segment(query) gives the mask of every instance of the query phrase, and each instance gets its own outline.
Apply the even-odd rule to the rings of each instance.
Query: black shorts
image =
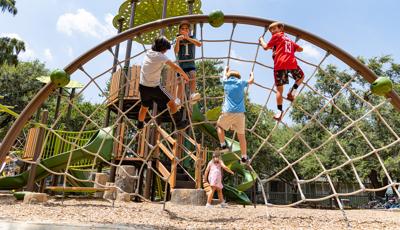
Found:
[[[163,110],[167,108],[167,104],[171,99],[172,98],[169,94],[163,87],[159,86],[153,87],[149,87],[139,84],[139,89],[141,100],[141,105],[148,108],[153,106],[153,102],[157,103],[159,110]]]
[[[187,73],[188,76],[191,77],[190,72],[192,71],[196,71],[196,68],[194,67],[191,67],[187,68],[182,68],[182,70],[186,73]],[[180,77],[180,75],[178,72],[176,76],[179,77]]]
[[[304,77],[304,74],[301,68],[298,65],[297,69],[285,70],[274,70],[274,75],[275,85],[277,86],[281,86],[289,83],[289,75],[290,73],[290,77],[294,79],[295,81]]]

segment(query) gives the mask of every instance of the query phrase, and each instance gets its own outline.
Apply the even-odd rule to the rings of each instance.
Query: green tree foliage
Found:
[[[48,71],[43,64],[38,61],[32,62],[23,62],[16,66],[12,65],[5,65],[1,66],[0,71],[0,95],[4,96],[0,103],[5,105],[14,106],[13,110],[18,113],[20,113],[34,96],[43,84],[35,80],[36,77],[48,74]],[[2,139],[10,126],[14,118],[10,115],[3,112],[0,116],[0,139]]]
[[[18,55],[21,51],[25,51],[25,46],[24,42],[14,38],[3,37],[1,38],[0,39],[0,66],[6,63],[8,64],[15,65],[18,63]],[[14,0],[0,0],[0,10],[3,12],[7,11],[12,14],[15,15],[17,14],[16,1]]]
[[[350,158],[364,156],[372,151],[369,142],[376,148],[383,148],[397,139],[394,135],[378,116],[381,115],[396,133],[400,133],[400,115],[393,106],[387,105],[380,108],[378,113],[373,112],[363,118],[372,108],[361,99],[368,93],[370,84],[357,74],[349,71],[344,71],[333,65],[328,65],[316,75],[317,80],[314,86],[321,94],[310,91],[304,93],[299,96],[296,103],[301,106],[303,110],[295,106],[291,113],[291,118],[298,126],[295,130],[305,128],[301,135],[311,148],[315,148],[326,142],[324,146],[316,151],[316,156],[308,157],[297,166],[297,171],[301,178],[313,178],[322,170],[317,161],[319,159],[326,169],[335,168],[346,162],[348,158],[342,153],[343,148]],[[375,153],[354,163],[360,177],[365,180],[369,179],[374,187],[381,187],[387,179]],[[396,88],[399,93],[400,70],[399,65],[389,56],[371,58],[367,60],[360,58],[365,64],[379,76],[388,76],[397,84]],[[400,145],[395,145],[378,152],[386,167],[393,178],[399,178],[400,160]],[[355,182],[355,176],[349,164],[330,173],[333,179],[343,182]],[[298,158],[298,152],[309,152],[304,143],[288,148],[287,153],[294,159]],[[366,100],[373,105],[377,105],[383,101],[384,97],[371,96]],[[332,100],[331,104],[322,109],[327,102],[324,97]],[[329,140],[332,134],[343,131],[335,138]],[[354,125],[351,120],[361,120]],[[360,130],[364,133],[368,141],[362,136]],[[349,89],[342,88],[347,84]],[[326,131],[321,125],[327,128]],[[311,119],[312,115],[316,119]]]
[[[4,96],[0,103],[5,105],[14,106],[13,110],[20,114],[22,111],[43,86],[43,83],[36,80],[37,77],[49,75],[49,71],[46,69],[44,64],[36,60],[31,62],[22,62],[17,65],[3,65],[0,69],[0,95]],[[55,128],[70,131],[80,131],[83,126],[85,130],[91,130],[96,129],[103,124],[106,110],[103,105],[94,104],[84,101],[82,96],[77,96],[74,100],[74,106],[71,107],[70,117],[68,119],[68,104],[65,99],[70,97],[70,89],[64,89],[60,108],[60,112],[57,118],[60,117]],[[58,94],[54,92],[41,108],[49,110],[49,117],[48,124],[53,124],[55,121],[56,99]],[[3,138],[10,127],[14,119],[11,115],[4,113],[0,113],[0,140]],[[89,115],[92,122],[85,123]]]
[[[142,0],[137,3],[134,25],[137,26],[151,22],[157,21],[162,18],[164,0]],[[188,5],[188,0],[167,0],[167,9],[166,16],[167,18],[172,17],[185,15],[189,14]],[[117,16],[114,18],[113,23],[114,26],[117,30],[119,27],[119,20],[123,20],[123,27],[122,31],[129,29],[129,20],[131,12],[131,0],[127,0],[121,5]],[[151,44],[154,39],[161,34],[159,30],[152,31],[142,34],[140,38],[135,38],[134,40],[140,43]],[[165,33],[168,39],[172,40],[177,34],[178,30],[177,26],[166,28]],[[201,0],[195,0],[193,4],[193,14],[201,14]]]
[[[25,44],[23,41],[13,38],[3,37],[1,38],[0,39],[0,66],[4,64],[15,65],[19,64],[18,63],[18,55],[19,55],[21,51],[25,51]]]
[[[7,11],[8,12],[14,15],[18,14],[17,13],[16,2],[15,0],[0,0],[0,10],[3,12]]]

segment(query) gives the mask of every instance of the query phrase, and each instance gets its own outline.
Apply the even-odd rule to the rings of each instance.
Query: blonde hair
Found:
[[[218,149],[217,151],[213,152],[213,157],[218,157],[218,159],[221,155]]]
[[[270,30],[274,27],[277,27],[283,31],[284,29],[284,24],[281,22],[273,22],[273,23],[269,25],[268,30]]]
[[[228,72],[227,75],[229,77],[233,76],[234,77],[239,78],[237,79],[241,79],[241,76],[239,72],[235,70],[232,70]]]

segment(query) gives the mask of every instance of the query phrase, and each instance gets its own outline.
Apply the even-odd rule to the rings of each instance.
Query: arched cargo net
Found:
[[[220,29],[211,28],[208,24],[198,23],[197,37],[203,44],[196,52],[198,88],[201,88],[202,99],[198,106],[202,114],[210,114],[214,106],[222,103],[223,95],[208,91],[210,81],[220,87],[221,71],[213,75],[206,75],[206,60],[219,60],[220,66],[230,65],[232,69],[237,69],[245,76],[246,72],[255,71],[255,83],[248,88],[248,99],[258,104],[247,104],[247,110],[251,109],[256,116],[247,119],[246,137],[254,146],[248,146],[255,151],[248,153],[251,158],[248,169],[254,173],[265,204],[276,205],[267,201],[273,200],[265,190],[267,183],[279,180],[285,180],[292,185],[296,198],[282,206],[293,206],[308,202],[318,202],[335,199],[342,210],[341,198],[363,193],[380,191],[400,185],[392,178],[384,159],[399,150],[399,122],[391,118],[394,110],[388,99],[373,96],[365,97],[369,83],[359,73],[325,50],[305,40],[299,35],[291,38],[307,49],[306,54],[298,53],[297,59],[306,74],[304,82],[299,88],[299,95],[293,103],[284,102],[284,116],[281,122],[272,123],[272,111],[275,107],[275,89],[273,83],[273,65],[270,53],[264,52],[257,41],[259,36],[267,36],[266,26],[255,26],[246,24],[234,23],[225,23]],[[69,107],[83,118],[82,123],[77,129],[73,138],[66,138],[56,130],[62,119],[61,115],[49,125],[34,124],[46,129],[46,141],[51,135],[72,147],[58,154],[66,154],[66,166],[54,170],[39,162],[25,161],[30,164],[38,164],[51,174],[64,176],[64,186],[68,185],[68,178],[78,182],[95,182],[92,177],[84,178],[72,174],[70,169],[81,164],[74,157],[78,149],[90,162],[84,165],[94,171],[100,161],[104,167],[116,167],[122,171],[122,160],[117,164],[107,152],[107,142],[113,142],[114,157],[120,147],[120,158],[133,157],[143,162],[136,175],[130,177],[137,179],[144,174],[145,168],[151,158],[160,151],[167,155],[177,148],[183,148],[183,155],[170,158],[172,162],[182,167],[195,181],[191,168],[184,165],[187,159],[199,161],[203,170],[207,159],[201,152],[208,148],[210,152],[218,143],[200,132],[198,127],[204,124],[215,125],[216,121],[205,116],[205,120],[192,119],[189,109],[185,110],[190,121],[189,132],[183,135],[186,141],[191,141],[194,147],[188,148],[178,141],[174,142],[177,132],[167,125],[157,125],[156,118],[170,115],[168,110],[161,111],[155,116],[148,114],[150,120],[146,123],[148,127],[156,127],[160,134],[159,142],[152,145],[147,138],[140,137],[136,131],[136,121],[129,115],[140,108],[140,100],[134,101],[122,110],[115,101],[118,97],[118,89],[127,88],[125,97],[138,98],[137,82],[130,77],[137,76],[139,66],[135,66],[129,71],[124,71],[124,64],[127,60],[120,55],[116,56],[114,51],[117,43],[81,65],[71,73],[72,79],[84,83],[84,87],[78,91],[75,98],[97,102],[97,108],[92,112],[87,114],[67,95],[62,94],[63,107],[60,114],[66,113]],[[388,184],[373,188],[366,184],[367,175],[361,175],[359,169],[374,164],[379,166],[376,170],[388,179]],[[141,64],[143,55],[150,46],[136,44],[129,59],[134,65]],[[103,139],[98,140],[95,135],[86,145],[78,142],[86,130],[102,130]],[[308,193],[307,188],[312,183],[325,181],[327,185],[323,195]],[[343,192],[339,191],[340,183],[340,176],[345,174],[357,185]],[[172,172],[166,173],[154,166],[149,168],[164,182],[171,183]],[[106,130],[103,120],[96,119],[108,109],[114,111],[111,115],[111,128]],[[110,82],[110,74],[114,68],[125,80],[123,86]],[[138,185],[131,194],[144,199]],[[173,91],[175,76],[167,78],[172,85],[165,86]],[[97,148],[87,148],[95,141],[99,142]],[[240,33],[244,29],[255,32],[251,34]],[[386,138],[382,140],[376,132],[384,133]],[[118,60],[116,65],[110,65],[114,57]],[[126,36],[118,45],[123,44],[130,36]],[[242,46],[242,53],[238,53],[237,46]],[[106,84],[109,80],[111,86],[107,89]],[[47,143],[43,145],[42,154],[46,148]],[[191,106],[185,101],[186,109]],[[136,34],[134,39],[141,39]],[[125,124],[117,129],[120,123]],[[221,30],[226,36],[222,37]]]

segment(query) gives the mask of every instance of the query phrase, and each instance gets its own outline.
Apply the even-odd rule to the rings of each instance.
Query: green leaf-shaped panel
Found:
[[[163,4],[164,0],[142,0],[137,3],[136,9],[134,25],[135,27],[144,24],[161,19],[162,17]],[[131,12],[131,0],[127,0],[120,6],[119,13],[114,17],[113,24],[116,29],[120,28],[119,27],[119,20],[123,21],[122,31],[129,29],[129,20]],[[168,0],[167,13],[166,18],[178,16],[188,15],[188,5],[187,0]],[[140,38],[134,38],[133,40],[137,42],[147,44],[151,44],[154,39],[160,34],[160,30],[157,30],[142,34]],[[173,40],[178,32],[178,26],[173,26],[165,29],[165,35],[169,40]],[[193,6],[193,14],[202,14],[201,7],[201,0],[195,0]]]

